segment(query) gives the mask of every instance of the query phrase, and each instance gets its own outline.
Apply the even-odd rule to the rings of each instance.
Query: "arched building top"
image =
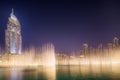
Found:
[[[10,15],[11,19],[16,20],[14,21],[18,21],[17,17],[14,15],[14,9],[12,7],[12,11]]]

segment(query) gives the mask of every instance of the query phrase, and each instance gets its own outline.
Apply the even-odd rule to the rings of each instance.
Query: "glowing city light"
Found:
[[[22,46],[22,42],[21,37],[22,39],[20,26],[19,22],[14,14],[14,13],[12,10],[11,16],[8,23],[6,33],[6,52],[5,54],[0,56],[1,60],[0,61],[0,66],[5,67],[37,67],[41,66],[48,67],[52,67],[54,71],[56,66],[57,65],[61,65],[74,66],[78,66],[81,68],[83,68],[80,66],[85,66],[87,68],[81,69],[81,73],[82,72],[87,73],[88,71],[92,69],[97,68],[98,69],[97,73],[98,71],[99,73],[99,69],[106,69],[106,68],[114,70],[119,69],[115,67],[120,65],[120,49],[119,40],[116,36],[113,40],[113,43],[109,43],[108,42],[107,47],[103,47],[101,43],[97,48],[90,48],[88,44],[87,43],[83,44],[83,49],[78,52],[80,54],[76,54],[76,52],[75,51],[73,55],[72,55],[64,53],[56,53],[54,45],[50,43],[48,44],[46,44],[39,48],[33,47],[31,47],[27,49],[22,52],[21,53]],[[51,72],[51,70],[47,70],[50,72]],[[53,76],[55,76],[54,74]]]

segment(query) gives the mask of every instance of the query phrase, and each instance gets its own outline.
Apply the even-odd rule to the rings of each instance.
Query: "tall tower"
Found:
[[[19,21],[15,15],[14,14],[13,8],[9,18],[8,19],[7,30],[6,28],[5,33],[6,47],[6,52],[8,53],[17,54],[21,54],[22,44],[21,28],[20,22]]]

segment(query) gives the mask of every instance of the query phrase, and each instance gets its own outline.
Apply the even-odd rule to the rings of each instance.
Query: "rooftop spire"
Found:
[[[14,14],[14,9],[12,7],[12,13],[10,14]]]
[[[12,8],[11,16],[12,15],[14,15],[14,9]]]
[[[11,18],[16,21],[18,20],[16,16],[14,14],[14,9],[12,7],[12,11],[10,15]]]

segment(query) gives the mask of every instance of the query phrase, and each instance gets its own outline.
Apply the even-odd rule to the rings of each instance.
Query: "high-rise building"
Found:
[[[14,14],[13,8],[9,18],[8,19],[7,30],[6,28],[5,33],[6,47],[6,52],[8,53],[17,54],[21,54],[22,44],[21,28],[20,22],[19,21],[15,15]]]
[[[113,45],[116,47],[120,46],[119,45],[119,39],[116,37],[114,37],[113,41]]]

